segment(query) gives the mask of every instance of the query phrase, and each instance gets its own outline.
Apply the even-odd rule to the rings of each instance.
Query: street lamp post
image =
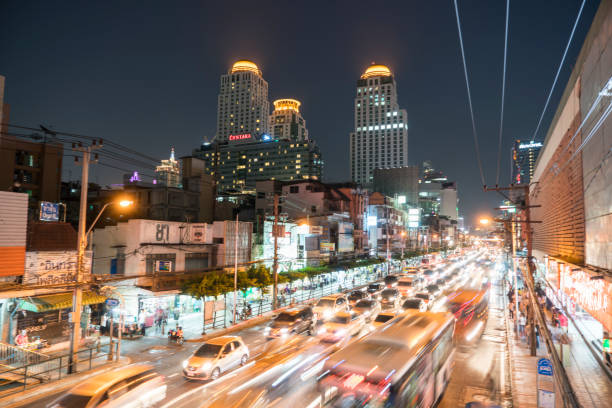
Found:
[[[81,321],[82,297],[82,290],[85,250],[87,246],[87,237],[107,207],[114,204],[124,207],[130,206],[134,203],[129,200],[122,200],[118,202],[110,202],[105,204],[100,211],[89,228],[85,232],[86,224],[87,190],[89,158],[91,150],[91,146],[83,151],[83,174],[82,178],[79,223],[77,266],[77,275],[73,295],[73,304],[71,318],[71,323],[72,329],[71,333],[70,350],[68,372],[71,373],[76,372],[76,366],[78,362],[78,351],[81,338],[80,325]]]

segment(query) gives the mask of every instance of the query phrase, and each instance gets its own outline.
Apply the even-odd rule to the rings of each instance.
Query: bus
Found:
[[[447,310],[454,315],[456,320],[455,331],[456,340],[460,342],[469,342],[477,338],[484,328],[488,315],[489,294],[490,284],[486,283],[479,288],[465,289],[460,289],[448,295],[446,301]]]
[[[318,385],[322,400],[326,405],[345,408],[354,407],[384,408],[399,407],[431,407],[440,399],[449,382],[453,363],[454,346],[453,339],[455,317],[448,313],[440,313],[409,311],[399,315],[360,341],[353,343],[333,354],[328,358],[318,379]]]

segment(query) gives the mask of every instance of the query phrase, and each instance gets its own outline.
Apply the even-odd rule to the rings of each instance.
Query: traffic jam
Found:
[[[437,256],[423,257],[419,263],[399,267],[383,278],[352,290],[321,297],[313,302],[283,309],[264,323],[226,335],[210,338],[196,346],[171,375],[168,367],[135,364],[88,379],[55,399],[48,407],[204,407],[351,407],[432,406],[439,402],[451,377],[455,348],[459,345],[477,341],[481,335],[488,315],[488,303],[492,269],[497,255],[493,250],[481,249],[454,253],[444,258]]]

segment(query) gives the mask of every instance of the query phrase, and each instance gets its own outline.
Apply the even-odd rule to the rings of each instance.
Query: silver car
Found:
[[[188,379],[206,380],[208,379],[215,380],[223,373],[246,363],[249,357],[249,351],[240,336],[222,336],[209,340],[197,349],[188,359],[183,362],[183,376]]]

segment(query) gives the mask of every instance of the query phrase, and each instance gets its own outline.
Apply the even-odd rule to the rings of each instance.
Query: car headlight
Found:
[[[335,334],[339,336],[343,336],[346,335],[347,331],[344,329],[341,329],[337,330]]]
[[[333,312],[332,311],[328,309],[323,312],[323,317],[326,319],[331,318],[333,316]]]
[[[320,335],[324,334],[327,331],[325,327],[322,327],[318,329],[317,334]]]
[[[187,368],[188,364],[188,360],[184,360],[182,363],[183,368]]]
[[[288,333],[288,329],[286,328],[282,328],[279,330],[281,334],[286,334]]]
[[[266,335],[270,333],[271,329],[270,327],[265,327],[264,330],[264,334],[266,334]]]

